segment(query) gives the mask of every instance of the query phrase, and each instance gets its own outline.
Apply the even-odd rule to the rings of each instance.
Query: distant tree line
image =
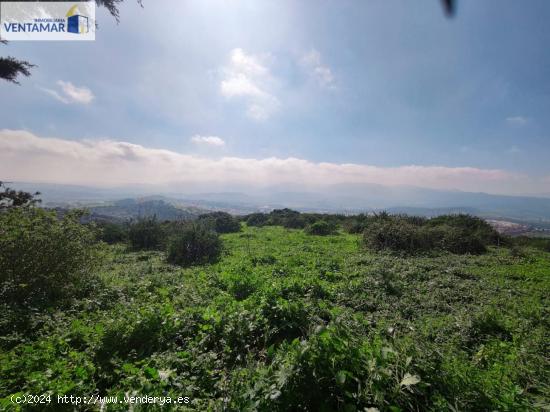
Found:
[[[423,217],[403,215],[392,215],[386,212],[348,216],[333,214],[301,213],[288,209],[280,209],[267,213],[255,213],[247,215],[242,219],[250,226],[257,226],[276,225],[288,228],[304,228],[306,233],[314,235],[330,235],[336,233],[338,227],[351,234],[361,234],[365,246],[373,250],[386,250],[407,253],[424,253],[436,251],[446,251],[459,254],[475,254],[484,253],[489,245],[499,245],[507,241],[486,222],[480,218],[464,214],[450,215],[444,215],[429,219]]]

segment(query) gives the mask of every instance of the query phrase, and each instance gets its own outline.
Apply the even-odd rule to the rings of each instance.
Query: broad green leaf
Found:
[[[412,375],[408,373],[407,372],[401,381],[400,385],[403,386],[411,386],[416,384],[420,382],[421,381],[420,377],[416,375]]]

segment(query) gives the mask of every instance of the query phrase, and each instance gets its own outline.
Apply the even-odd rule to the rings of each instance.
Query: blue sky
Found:
[[[97,10],[98,29],[95,42],[12,42],[0,51],[38,64],[30,78],[21,80],[21,86],[0,82],[2,105],[0,116],[0,146],[11,151],[0,172],[10,178],[96,184],[122,183],[137,183],[124,174],[140,164],[122,166],[126,157],[105,177],[74,174],[72,181],[56,165],[77,150],[88,164],[98,155],[102,159],[81,173],[105,169],[107,153],[96,154],[109,141],[112,149],[139,150],[139,156],[154,156],[155,150],[165,150],[179,162],[203,160],[213,179],[230,180],[223,159],[250,160],[234,179],[243,180],[243,175],[256,174],[269,183],[281,183],[279,169],[251,166],[271,158],[285,173],[302,163],[314,168],[295,172],[307,183],[322,184],[329,169],[339,176],[334,182],[363,180],[388,184],[413,184],[429,187],[520,194],[550,194],[550,52],[549,2],[544,0],[516,1],[459,1],[457,17],[445,19],[439,1],[204,1],[144,0],[144,8],[129,0],[122,5],[120,25],[102,9]],[[42,167],[19,171],[5,166],[18,164],[17,158],[38,152],[37,144],[49,153],[32,161]],[[190,172],[190,162],[165,171],[166,175]],[[152,176],[151,183],[177,182],[179,176],[163,179]],[[346,164],[364,167],[350,173]],[[85,143],[70,146],[66,140]],[[288,158],[299,162],[288,167]],[[140,178],[156,174],[156,168]],[[317,180],[308,182],[310,172]]]

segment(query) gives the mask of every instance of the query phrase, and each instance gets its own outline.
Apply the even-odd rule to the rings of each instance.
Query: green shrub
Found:
[[[379,339],[368,340],[354,336],[342,326],[331,325],[313,336],[307,341],[294,340],[278,353],[279,357],[274,360],[272,368],[277,370],[263,398],[267,400],[260,409],[271,410],[299,410],[316,411],[419,410],[419,395],[425,386],[407,356],[393,349],[390,344]]]
[[[431,227],[447,226],[458,229],[465,235],[477,238],[485,244],[497,244],[501,242],[502,238],[491,225],[484,220],[478,217],[465,214],[456,214],[452,215],[443,215],[432,218],[426,221],[426,226]]]
[[[457,254],[480,254],[486,252],[487,249],[481,235],[477,232],[471,233],[463,229],[447,226],[441,226],[443,227],[430,228],[426,228],[431,234],[439,249],[448,251]]]
[[[173,237],[169,243],[167,260],[171,263],[186,267],[197,264],[202,264],[216,261],[220,256],[222,249],[222,242],[217,233],[200,224],[190,224]]]
[[[271,212],[270,211],[268,224],[273,225],[282,226],[286,228],[292,228],[296,229],[305,227],[307,223],[306,219],[299,212],[286,208],[284,209],[276,209]]]
[[[93,276],[93,269],[99,258],[93,231],[90,227],[78,223],[82,214],[77,212],[67,213],[62,219],[58,219],[55,213],[36,208],[13,208],[0,214],[0,281],[2,285],[0,289],[0,300],[13,304],[22,306],[31,305],[35,306],[50,305],[62,300],[83,295],[87,290]]]
[[[299,215],[294,215],[296,216],[290,216],[282,220],[282,226],[286,228],[293,229],[300,229],[304,228],[307,224],[305,218]]]
[[[524,258],[527,256],[526,252],[524,248],[516,244],[515,244],[511,246],[510,250],[510,254],[512,257],[519,258]]]
[[[411,224],[420,226],[425,222],[425,218],[415,216],[399,215],[390,215],[387,211],[382,211],[377,213],[367,214],[362,213],[358,215],[345,217],[342,224],[344,229],[349,233],[356,234],[363,233],[369,224],[377,222],[383,222],[393,220],[397,220],[404,221]]]
[[[364,232],[363,237],[364,242],[368,248],[376,250],[385,250],[402,251],[407,253],[411,253],[430,250],[435,246],[432,238],[426,236],[426,232],[416,226],[401,220],[395,219],[374,221],[368,225]]]
[[[200,215],[198,219],[203,222],[209,226],[218,233],[230,233],[239,232],[241,228],[239,221],[234,217],[228,213],[224,212],[213,212],[206,214]]]
[[[458,254],[477,254],[484,253],[486,249],[482,234],[478,231],[469,231],[463,226],[453,226],[442,223],[438,225],[430,224],[421,225],[418,221],[411,223],[411,220],[397,216],[389,218],[375,220],[366,227],[363,237],[364,242],[367,247],[374,250],[391,250],[409,254],[420,253],[442,250]]]
[[[365,230],[366,226],[366,222],[361,219],[357,218],[351,218],[346,220],[343,224],[343,228],[347,233],[354,234],[359,234],[363,232]]]
[[[100,233],[99,234],[99,239],[109,244],[112,244],[120,242],[124,242],[128,240],[128,229],[121,224],[113,223],[106,222],[108,223],[99,224]]]
[[[516,237],[512,238],[507,238],[505,244],[509,246],[513,249],[513,248],[524,247],[530,247],[538,249],[543,251],[550,252],[550,238],[521,236]]]
[[[165,238],[165,235],[161,225],[157,220],[156,217],[147,217],[145,218],[140,218],[129,226],[128,236],[132,249],[137,250],[148,250],[161,249]]]
[[[268,215],[263,213],[253,213],[249,215],[248,215],[246,219],[246,222],[248,226],[263,226],[267,224],[269,219]]]
[[[336,233],[336,229],[335,225],[330,223],[323,220],[318,221],[309,225],[305,229],[305,233],[312,235],[324,236],[331,235]]]

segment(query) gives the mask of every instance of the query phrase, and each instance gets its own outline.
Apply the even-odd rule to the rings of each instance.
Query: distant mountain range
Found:
[[[295,187],[245,188],[241,191],[180,193],[147,187],[113,188],[109,189],[62,185],[22,183],[15,183],[10,186],[23,190],[42,192],[43,205],[47,207],[88,207],[93,214],[123,219],[154,214],[161,220],[188,219],[210,210],[224,210],[234,214],[241,214],[287,207],[302,211],[337,213],[356,213],[386,210],[391,212],[430,216],[449,213],[468,213],[491,219],[501,219],[550,228],[550,197],[511,196],[457,191],[445,191],[406,186],[393,187],[370,184],[342,184],[307,190]],[[153,194],[163,192],[163,196]]]

